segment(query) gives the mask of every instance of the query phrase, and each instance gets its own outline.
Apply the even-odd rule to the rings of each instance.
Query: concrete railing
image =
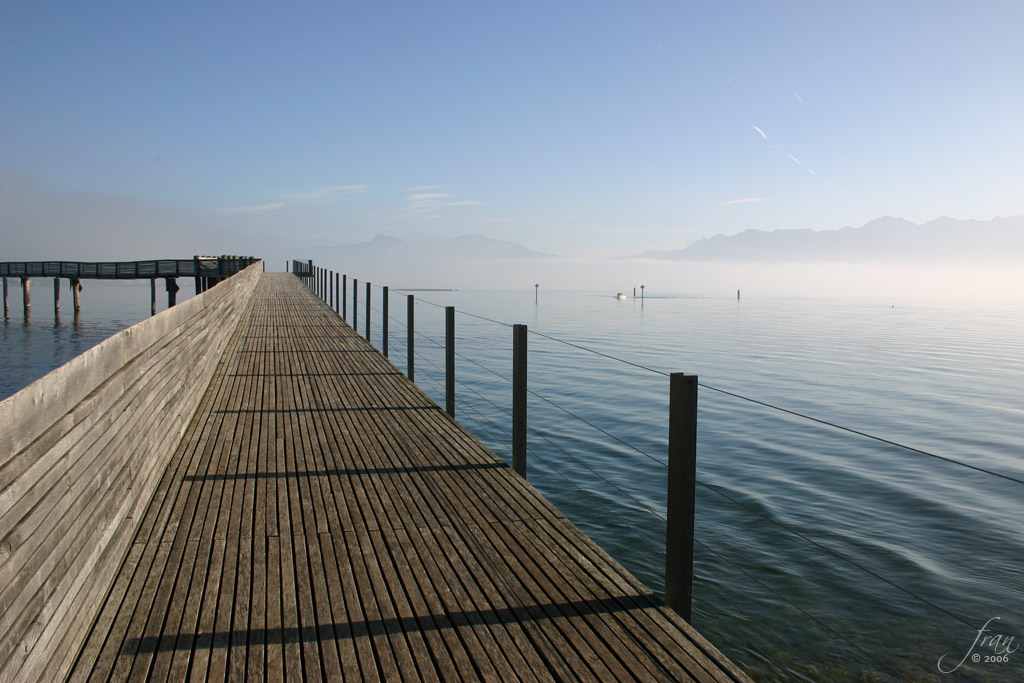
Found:
[[[143,514],[171,458],[208,387],[215,368],[258,282],[262,268],[259,262],[213,288],[117,334],[0,403],[0,680],[61,680],[67,675],[127,552]]]

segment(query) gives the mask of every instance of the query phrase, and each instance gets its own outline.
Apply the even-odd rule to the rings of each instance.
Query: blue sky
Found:
[[[407,238],[448,237],[471,232],[514,240],[537,250],[571,256],[611,256],[682,247],[700,237],[752,228],[834,229],[893,214],[921,223],[943,215],[980,219],[1024,213],[1024,39],[1024,3],[987,1],[817,2],[573,2],[214,3],[63,2],[5,3],[0,11],[0,180],[41,196],[78,197],[81,206],[129,205],[133,228],[142,239],[177,216],[211,235],[247,236],[260,248],[309,246],[364,240],[381,233]],[[46,238],[52,216],[38,221],[37,238]],[[16,214],[31,223],[32,207]]]

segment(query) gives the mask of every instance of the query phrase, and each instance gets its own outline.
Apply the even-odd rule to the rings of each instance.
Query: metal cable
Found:
[[[975,628],[972,623],[952,612],[882,576],[876,572],[832,549],[816,541],[738,500],[722,491],[717,487],[696,479],[697,483],[719,495],[751,512],[837,558],[844,561],[923,603],[970,627]]]
[[[758,400],[702,383],[698,383],[698,386],[714,391],[804,419],[893,446],[909,451],[924,455],[997,477],[1020,484],[1024,484],[1024,480],[990,470],[903,444],[824,420]]]
[[[693,580],[702,582],[706,588],[712,589],[718,597],[725,601],[754,624],[758,624],[760,629],[780,642],[793,654],[800,657],[800,650],[772,630],[767,628],[759,623],[759,620],[742,608],[725,593],[714,584],[710,582],[703,581],[703,577],[700,577],[695,574]],[[787,668],[780,663],[766,651],[762,653],[781,671],[787,671]],[[822,672],[834,682],[839,683],[837,679],[827,672]],[[730,616],[719,610],[715,610],[720,614],[725,614],[725,616]]]
[[[695,537],[694,541],[707,551],[747,577],[786,603],[795,608],[817,624],[853,647],[881,667],[908,681],[906,677],[874,659],[870,653],[830,627],[822,621],[805,610],[774,589],[764,583],[744,569],[733,563],[727,558],[720,554]]]
[[[663,467],[668,467],[667,463],[661,461],[639,448],[619,438],[600,427],[577,415],[547,398],[530,389],[526,390],[531,394],[589,426],[627,447],[648,458]]]

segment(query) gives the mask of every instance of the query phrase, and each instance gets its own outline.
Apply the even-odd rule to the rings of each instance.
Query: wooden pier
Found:
[[[8,277],[17,277],[21,284],[24,314],[27,319],[31,309],[31,277],[53,277],[54,313],[60,313],[60,279],[68,279],[73,299],[73,308],[76,315],[80,310],[81,279],[115,280],[148,279],[151,286],[151,313],[156,314],[156,279],[164,279],[169,308],[176,304],[176,295],[180,288],[177,283],[178,277],[192,277],[195,281],[195,292],[199,293],[237,273],[259,260],[250,256],[196,256],[190,259],[168,259],[114,262],[42,261],[12,261],[0,262],[0,278],[2,282],[4,317],[9,316]]]
[[[95,616],[74,659],[70,680],[597,680],[744,681],[749,679],[713,646],[583,534],[500,459],[462,428],[291,274],[261,273],[205,394],[139,520],[119,568],[93,609]]]

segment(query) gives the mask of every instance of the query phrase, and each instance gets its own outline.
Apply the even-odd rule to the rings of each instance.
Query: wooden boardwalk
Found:
[[[71,680],[509,680],[747,680],[744,675],[435,404],[290,274],[264,274],[194,419],[166,471],[72,673]]]

